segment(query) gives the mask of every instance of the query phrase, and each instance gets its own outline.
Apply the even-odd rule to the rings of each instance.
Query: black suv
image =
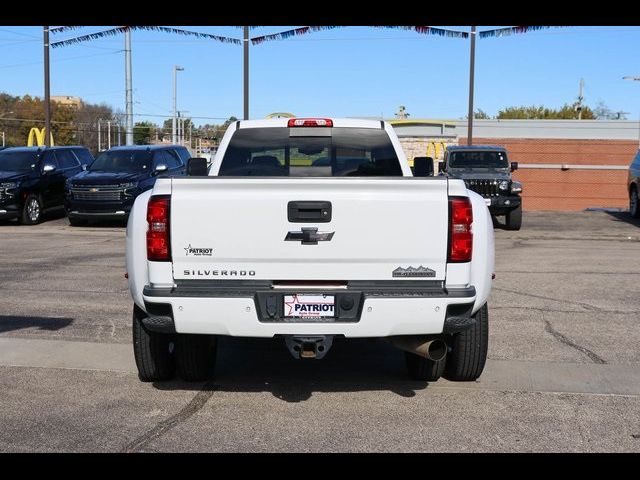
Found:
[[[70,224],[75,226],[84,224],[89,220],[121,220],[126,221],[136,197],[141,193],[152,188],[158,176],[181,176],[185,174],[186,164],[191,155],[184,146],[168,145],[141,145],[133,146],[114,147],[100,154],[90,167],[67,181],[65,191],[65,206]]]
[[[46,210],[63,207],[64,201],[64,189],[66,180],[75,175],[92,163],[94,159],[89,150],[84,147],[74,146],[62,147],[17,147],[7,148],[0,151],[0,219],[16,219],[25,224],[36,224],[40,222],[43,214]]]
[[[440,170],[445,172],[451,178],[458,178],[463,179],[468,189],[480,194],[485,200],[490,212],[493,217],[504,215],[506,219],[506,228],[512,230],[520,230],[522,220],[522,203],[520,195],[522,191],[522,183],[512,180],[511,173],[519,168],[517,162],[509,163],[506,149],[498,146],[475,146],[452,146],[447,148]]]

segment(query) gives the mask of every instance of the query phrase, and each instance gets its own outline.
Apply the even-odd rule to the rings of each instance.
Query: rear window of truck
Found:
[[[506,168],[509,166],[506,153],[501,151],[459,151],[457,152],[451,152],[449,158],[449,167],[454,168]]]
[[[249,128],[237,130],[232,137],[222,161],[218,176],[275,176],[308,177],[357,176],[403,176],[400,164],[388,134],[383,130],[363,128],[296,128],[273,127],[269,128]]]

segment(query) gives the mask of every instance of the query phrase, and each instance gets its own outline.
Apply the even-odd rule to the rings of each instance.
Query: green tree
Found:
[[[120,125],[120,143],[124,144],[126,134],[124,124],[124,117],[114,113],[111,107],[105,104],[91,104],[83,103],[81,107],[76,111],[76,124],[77,144],[87,146],[95,156],[98,152],[98,120],[101,119],[101,138],[102,148],[106,148],[108,144],[108,129],[106,125],[107,121],[111,120],[111,146],[118,145],[118,125]]]
[[[172,140],[173,122],[173,118],[169,118],[164,120],[162,128],[160,131],[161,133],[161,140]],[[182,117],[183,121],[184,131],[183,136],[186,140],[188,137],[192,122],[191,118],[186,118]],[[176,117],[176,130],[178,127],[178,120]],[[192,134],[195,136],[195,129]]]
[[[488,114],[484,111],[481,109],[479,109],[474,112],[474,119],[489,119],[491,118],[489,114]]]
[[[150,143],[151,137],[157,127],[152,122],[146,121],[135,123],[133,128],[134,144],[139,145],[144,145]]]
[[[236,122],[238,119],[234,116],[230,116],[221,126],[220,124],[216,130],[215,137],[218,142],[222,137],[230,124]]]
[[[52,121],[52,131],[56,145],[83,145],[90,149],[95,154],[97,150],[97,120],[112,120],[112,144],[116,144],[118,118],[113,113],[112,108],[104,104],[99,105],[84,103],[77,108],[61,105],[53,101],[51,105]],[[5,141],[7,146],[25,146],[32,127],[44,128],[44,102],[41,98],[28,95],[21,97],[0,93],[0,131],[5,132]],[[106,145],[106,128],[103,122],[103,146]],[[122,137],[124,140],[124,129],[122,129]]]
[[[549,108],[542,106],[530,106],[508,107],[499,111],[496,117],[498,119],[578,119],[578,113],[572,105],[566,104],[558,109]],[[594,119],[595,116],[592,110],[587,106],[583,106],[582,111],[582,119]]]
[[[77,136],[75,123],[76,117],[76,113],[74,108],[57,104],[56,102],[52,102],[51,109],[51,115],[52,123],[51,128],[56,146],[57,145],[77,145]]]

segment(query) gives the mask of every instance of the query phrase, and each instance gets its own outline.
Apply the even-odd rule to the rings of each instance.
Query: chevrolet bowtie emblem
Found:
[[[314,227],[304,227],[299,231],[289,231],[285,237],[285,241],[300,241],[304,245],[317,245],[319,241],[330,241],[332,238],[335,232],[318,232],[318,228]]]

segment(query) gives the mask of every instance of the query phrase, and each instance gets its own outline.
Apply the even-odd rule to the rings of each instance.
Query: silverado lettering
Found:
[[[251,271],[241,270],[183,270],[183,275],[186,276],[250,276],[255,276],[257,272],[250,270]]]

